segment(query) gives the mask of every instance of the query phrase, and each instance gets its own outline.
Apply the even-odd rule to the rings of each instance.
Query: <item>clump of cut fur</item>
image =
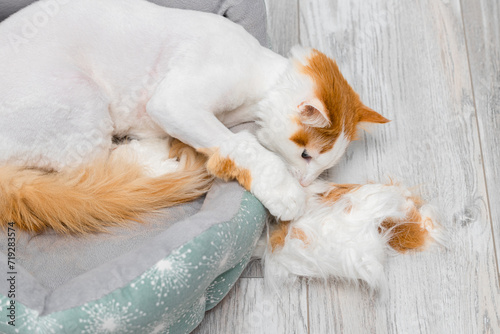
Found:
[[[137,163],[122,157],[111,155],[107,160],[100,160],[83,168],[69,172],[48,172],[40,170],[9,166],[0,167],[0,212],[1,222],[4,227],[10,222],[15,222],[20,229],[32,233],[39,233],[51,228],[61,234],[83,234],[105,232],[108,227],[125,225],[130,220],[142,222],[141,216],[159,209],[191,201],[206,193],[210,187],[214,178],[207,173],[205,166],[206,158],[189,147],[179,142],[173,142],[169,155],[179,157],[185,166],[183,170],[176,171],[159,177],[152,177],[145,175],[143,167]]]
[[[370,184],[364,185],[344,184],[338,185],[317,181],[307,188],[311,195],[307,203],[308,210],[302,217],[291,222],[281,222],[269,233],[268,246],[264,255],[264,268],[267,285],[271,287],[280,287],[284,281],[293,282],[298,276],[323,279],[335,278],[356,283],[360,280],[366,282],[371,291],[378,291],[383,298],[387,290],[387,283],[384,272],[384,263],[389,247],[401,253],[411,250],[423,250],[432,240],[440,242],[440,229],[436,221],[436,216],[429,205],[424,204],[410,193],[407,189],[399,185]]]

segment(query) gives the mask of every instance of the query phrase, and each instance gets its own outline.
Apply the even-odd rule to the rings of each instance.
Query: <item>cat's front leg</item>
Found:
[[[241,132],[234,135],[232,139],[215,148],[201,149],[199,150],[208,155],[207,170],[214,176],[227,180],[236,179],[241,185],[254,194],[273,215],[283,220],[291,220],[301,215],[304,210],[306,199],[304,190],[293,176],[288,172],[286,166],[280,158],[260,145],[254,136],[246,132]]]
[[[210,95],[199,95],[195,98],[187,99],[187,95],[211,90],[204,86],[194,90],[196,83],[189,85],[190,90],[179,84],[181,80],[171,75],[159,88],[147,105],[147,113],[170,135],[208,155],[209,159],[207,166],[210,173],[223,179],[236,179],[241,185],[254,194],[273,215],[283,220],[289,220],[299,217],[305,210],[306,195],[304,189],[288,170],[285,164],[278,156],[264,148],[253,135],[246,133],[233,133],[219,121],[212,111],[220,97],[216,94]]]

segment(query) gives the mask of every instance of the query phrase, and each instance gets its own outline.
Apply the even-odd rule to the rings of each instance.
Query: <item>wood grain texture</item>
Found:
[[[260,259],[254,259],[249,262],[249,263],[243,272],[241,276],[243,278],[262,278],[263,276],[262,267]]]
[[[287,56],[290,49],[299,43],[299,32],[298,9],[298,0],[266,0],[268,12],[268,31],[271,43],[271,49],[276,52],[284,56]]]
[[[310,333],[465,333],[500,332],[500,294],[495,262],[495,254],[488,209],[486,187],[481,160],[481,148],[474,104],[459,0],[441,1],[428,0],[406,1],[300,0],[300,39],[303,44],[315,47],[336,58],[342,71],[367,104],[393,121],[353,144],[341,164],[331,171],[330,176],[335,182],[348,183],[384,180],[386,175],[412,186],[416,186],[425,199],[433,201],[442,212],[443,222],[449,233],[448,250],[437,248],[427,252],[390,258],[387,265],[387,274],[391,287],[388,303],[381,305],[373,302],[368,295],[333,283],[326,290],[324,285],[310,283],[309,288]]]
[[[206,313],[205,319],[193,333],[198,334],[206,334],[210,333],[217,334],[229,333],[248,334],[266,334],[295,333],[299,334],[308,333],[307,326],[307,293],[306,284],[301,282],[295,289],[288,291],[279,297],[266,290],[262,278],[241,278],[223,301],[212,310]]]
[[[496,1],[481,0],[477,1],[468,1],[462,0],[462,12],[474,93],[477,116],[480,132],[485,174],[486,176],[493,229],[496,242],[497,260],[497,269],[500,265],[500,190],[500,69],[500,20],[500,3]]]

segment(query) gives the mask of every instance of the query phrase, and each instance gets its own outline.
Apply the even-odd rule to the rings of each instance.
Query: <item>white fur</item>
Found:
[[[143,169],[148,176],[152,177],[156,177],[179,170],[179,168],[184,165],[175,158],[169,158],[169,139],[154,139],[132,140],[127,143],[118,145],[112,152],[112,156],[121,156],[133,162],[138,163],[143,166]]]
[[[291,57],[302,64],[303,65],[307,65],[308,63],[308,59],[312,50],[312,48],[308,48],[302,47],[297,45],[291,48],[290,53]]]
[[[405,187],[394,185],[372,184],[365,185],[354,191],[346,194],[333,205],[323,203],[317,195],[328,189],[329,185],[319,179],[309,187],[310,196],[307,203],[307,210],[303,216],[291,222],[284,246],[273,251],[266,249],[264,256],[265,279],[269,286],[277,287],[299,276],[324,279],[337,278],[353,281],[364,280],[372,290],[378,290],[383,295],[388,288],[384,272],[384,264],[388,250],[388,235],[379,233],[378,227],[386,218],[404,219],[410,207],[415,204],[409,197],[410,193]],[[430,219],[425,227],[432,231],[431,236],[439,240],[435,218],[431,212],[429,205],[421,208],[422,215]],[[307,242],[294,238],[291,232],[294,227],[304,231]]]

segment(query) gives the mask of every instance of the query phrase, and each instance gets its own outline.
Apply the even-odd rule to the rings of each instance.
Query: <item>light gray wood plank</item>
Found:
[[[492,222],[496,242],[497,260],[497,268],[500,268],[500,190],[500,131],[500,20],[500,3],[496,1],[481,0],[477,1],[462,1],[462,10],[471,72],[478,120],[480,132],[484,165],[487,183]]]
[[[263,276],[262,268],[260,259],[253,259],[255,260],[251,260],[243,272],[241,276],[243,278],[255,278],[259,277],[262,278]]]
[[[286,56],[293,45],[299,44],[298,1],[298,0],[266,0],[266,3],[268,11],[268,30],[271,43],[271,49],[280,54]]]
[[[449,249],[433,249],[423,253],[391,257],[387,265],[387,273],[391,288],[388,301],[385,305],[373,304],[368,295],[331,283],[326,290],[322,284],[309,284],[310,333],[364,333],[369,332],[392,333],[463,333],[500,332],[500,295],[481,154],[459,0],[439,1],[430,0],[408,1],[300,0],[300,38],[303,44],[315,47],[336,58],[342,71],[367,104],[393,121],[353,144],[341,164],[331,171],[331,179],[343,183],[350,182],[383,181],[386,175],[411,186],[416,186],[425,199],[433,201],[442,212],[443,222],[449,232]]]
[[[368,296],[367,291],[361,291],[347,284],[338,282],[331,282],[325,285],[323,282],[309,282],[310,328],[310,333],[365,333],[374,332],[376,328],[376,320],[375,304],[373,300]],[[344,300],[349,300],[348,304]],[[383,329],[380,333],[384,333]]]
[[[279,298],[271,292],[265,290],[263,278],[240,278],[235,286],[224,300],[212,310],[206,313],[205,319],[193,333],[198,334],[214,333],[219,334],[260,334],[295,333],[299,334],[308,333],[307,326],[307,294],[306,283],[300,282],[297,287],[284,294]]]

